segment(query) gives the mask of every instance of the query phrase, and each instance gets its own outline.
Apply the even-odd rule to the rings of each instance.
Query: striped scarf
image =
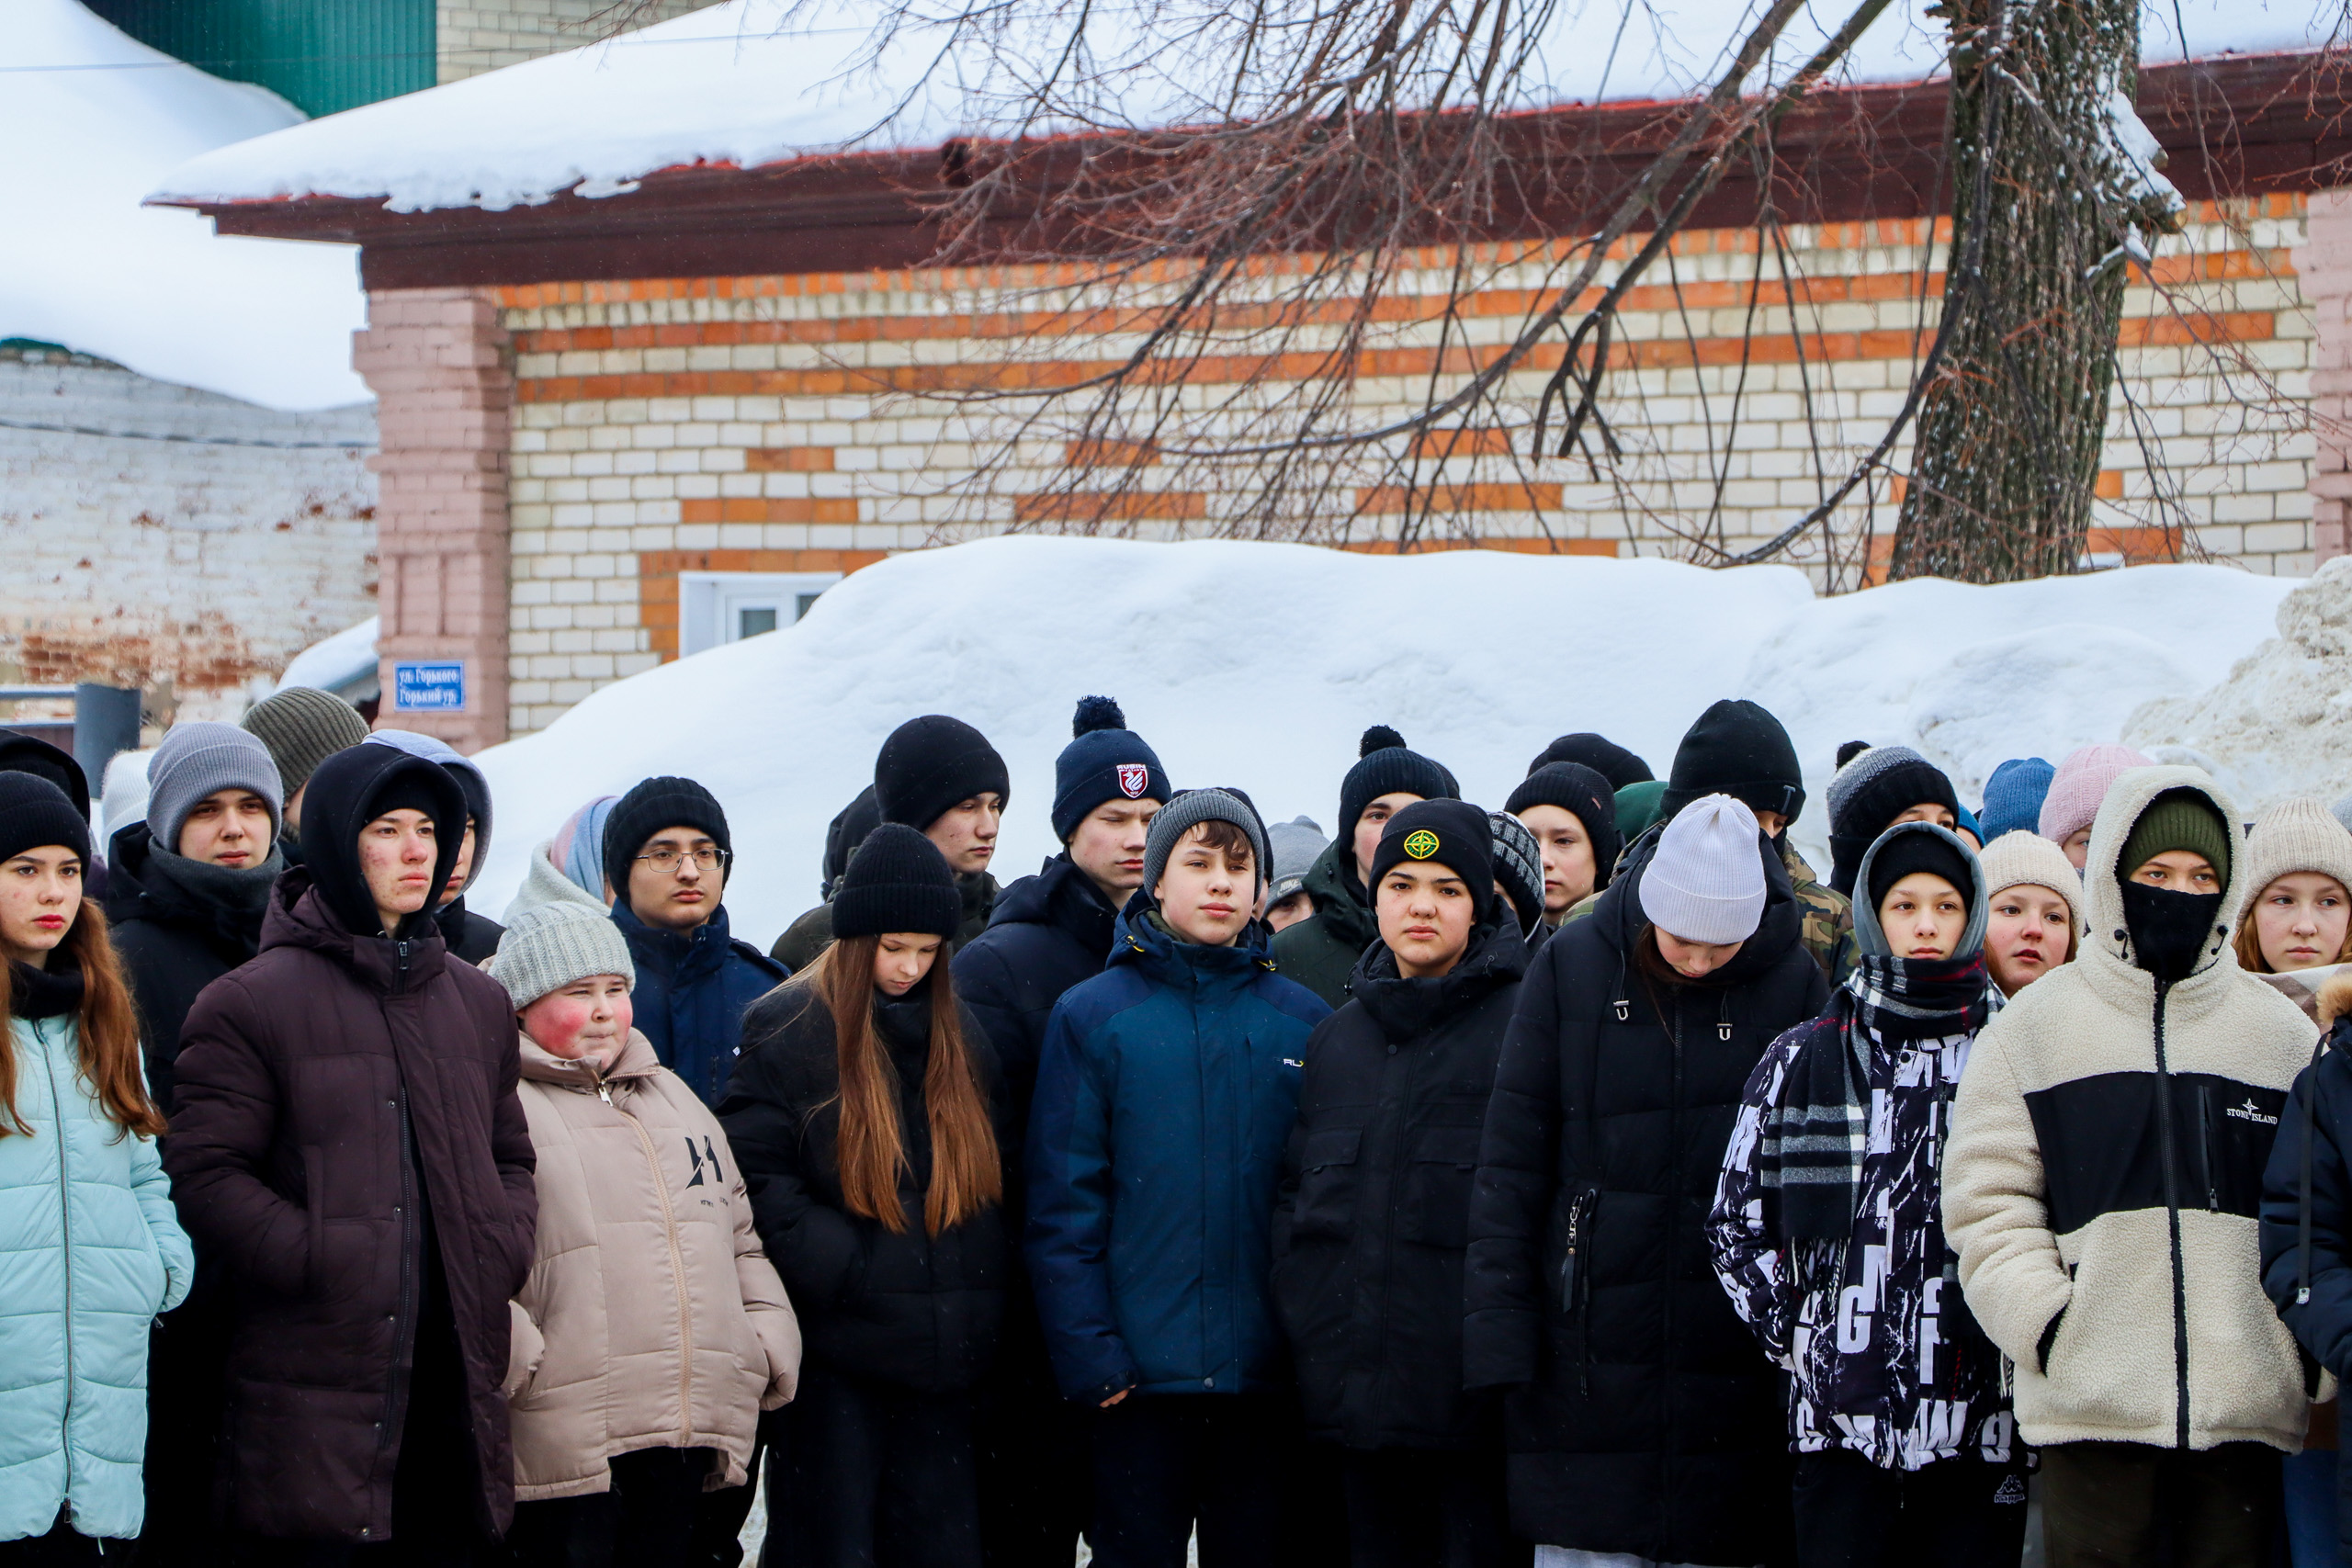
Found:
[[[1780,1231],[1784,1240],[1843,1240],[1850,1234],[1871,1123],[1871,1054],[1878,1043],[1974,1033],[1998,1004],[1981,953],[1963,958],[1927,961],[1879,955],[1862,957],[1788,1066],[1776,1103],[1767,1108],[1761,1126],[1758,1165],[1762,1187],[1776,1195]]]

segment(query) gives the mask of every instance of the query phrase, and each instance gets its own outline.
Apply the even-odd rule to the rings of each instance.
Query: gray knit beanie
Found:
[[[1159,886],[1174,848],[1193,825],[1211,820],[1225,820],[1242,828],[1253,850],[1253,895],[1267,876],[1270,861],[1266,830],[1248,795],[1236,789],[1201,788],[1178,792],[1152,818],[1148,832],[1142,887],[1148,895]]]
[[[278,771],[282,799],[299,792],[324,758],[366,740],[370,728],[352,705],[324,690],[294,686],[277,693],[251,708],[240,721],[239,727],[261,739]]]
[[[153,844],[177,854],[179,835],[191,811],[209,795],[223,789],[247,789],[268,805],[274,838],[281,826],[282,800],[277,766],[265,743],[243,728],[224,723],[195,722],[176,725],[167,732],[148,763],[149,795],[147,818]]]
[[[1305,876],[1330,842],[1315,821],[1303,815],[1289,821],[1272,825],[1268,830],[1271,861],[1267,896],[1270,906],[1301,890]]]
[[[484,965],[486,972],[506,987],[518,1012],[544,996],[582,978],[609,974],[621,976],[633,990],[637,977],[625,936],[604,909],[568,900],[537,905],[511,914],[497,953]]]
[[[1691,801],[1665,827],[1649,863],[1643,868],[1638,891],[1643,910],[1653,925],[1688,942],[1713,944],[1742,942],[1756,932],[1765,906],[1768,892],[1756,817],[1743,802],[1727,795],[1712,795]]]

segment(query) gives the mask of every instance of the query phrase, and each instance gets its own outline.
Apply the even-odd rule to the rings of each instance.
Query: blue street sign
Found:
[[[393,708],[401,712],[458,712],[466,708],[465,667],[462,661],[395,661],[394,668]]]

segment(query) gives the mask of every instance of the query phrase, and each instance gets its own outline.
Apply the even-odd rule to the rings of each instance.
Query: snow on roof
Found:
[[[1663,777],[1684,728],[1715,698],[1752,696],[1787,723],[1804,765],[1810,798],[1795,831],[1817,851],[1836,748],[1846,739],[1913,743],[1949,770],[1970,800],[1999,761],[2115,739],[2142,701],[2201,693],[2265,640],[2293,581],[2210,566],[2157,566],[1989,588],[1924,580],[1825,599],[1792,567],[1713,570],[1676,563],[1466,551],[1386,558],[1291,545],[1009,536],[895,557],[847,577],[793,626],[670,663],[601,689],[538,734],[480,752],[503,825],[475,901],[494,916],[518,886],[527,854],[584,801],[662,773],[697,776],[728,809],[740,860],[726,896],[735,934],[763,945],[816,898],[826,824],[866,784],[881,740],[905,718],[942,711],[977,724],[1007,759],[1012,787],[995,874],[1009,883],[1057,850],[1046,823],[1056,761],[1080,695],[1112,694],[1182,786],[1225,783],[1247,789],[1269,821],[1306,813],[1329,826],[1341,777],[1367,725],[1385,722],[1455,771],[1470,798],[1496,807],[1555,734],[1594,728],[1644,755]],[[1378,604],[1411,605],[1411,625],[1451,632],[1398,640]],[[1887,657],[1936,627],[1935,659]]]
[[[616,194],[651,172],[695,164],[752,166],[840,151],[924,147],[1001,127],[1023,84],[995,74],[978,51],[950,42],[942,28],[908,26],[885,49],[870,49],[874,0],[734,0],[614,39],[321,119],[194,159],[162,180],[153,199],[176,202],[260,200],[315,195],[383,198],[392,210],[530,205],[571,189],[585,197]],[[1719,72],[1731,46],[1763,7],[1759,0],[1557,0],[1538,68],[1546,104],[1684,97]],[[1091,7],[1090,39],[1109,81],[1098,95],[1126,125],[1194,124],[1220,118],[1215,85],[1230,78],[1228,35],[1208,28],[1176,41],[1150,38],[1139,17],[1160,10],[1157,0],[1106,0]],[[2143,56],[2146,60],[2317,44],[2310,0],[2144,0]],[[1942,28],[1923,14],[1927,0],[1900,0],[1863,36],[1844,73],[1847,81],[1917,80],[1940,69]],[[1815,0],[1788,28],[1770,71],[1786,75],[1846,17],[1848,5]],[[1008,48],[1000,58],[1057,59],[1059,38],[1040,26],[1032,49]]]
[[[71,0],[4,0],[0,10],[0,334],[53,342],[124,365],[144,375],[283,409],[315,409],[366,400],[369,392],[350,367],[350,333],[364,324],[364,306],[351,249],[216,235],[198,214],[141,207],[141,198],[169,169],[203,152],[297,125],[301,113],[266,90],[217,79],[137,42]]]
[[[379,669],[378,643],[381,617],[372,616],[304,649],[288,665],[276,688],[277,692],[297,687],[315,688],[341,694],[348,688],[372,682]]]

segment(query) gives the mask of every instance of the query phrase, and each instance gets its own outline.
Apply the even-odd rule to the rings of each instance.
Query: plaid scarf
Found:
[[[1863,956],[1810,1032],[1782,1079],[1780,1096],[1763,1115],[1758,1162],[1762,1188],[1776,1195],[1780,1229],[1785,1240],[1844,1240],[1851,1232],[1871,1125],[1871,1051],[1879,1043],[1973,1034],[1998,1004],[1981,953],[1962,959],[1924,961],[1888,956]]]

